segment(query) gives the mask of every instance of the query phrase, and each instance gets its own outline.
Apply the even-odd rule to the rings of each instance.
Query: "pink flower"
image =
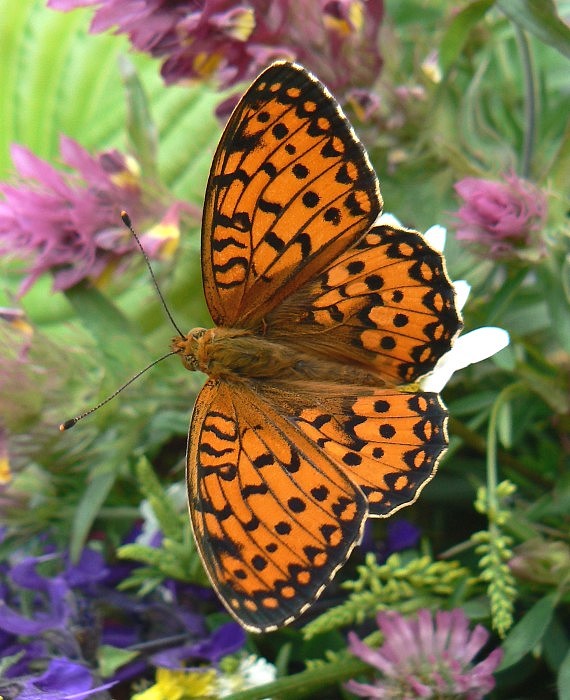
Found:
[[[473,659],[488,641],[489,633],[479,624],[470,632],[467,618],[461,608],[450,611],[438,611],[434,619],[429,609],[418,610],[417,619],[408,620],[396,612],[380,612],[377,618],[379,626],[384,635],[384,643],[380,649],[372,649],[360,640],[353,632],[349,633],[349,648],[352,653],[381,672],[372,685],[351,680],[346,685],[346,689],[360,697],[389,699],[460,697],[466,700],[480,700],[494,687],[493,673],[502,658],[502,650],[496,649],[485,659],[473,665]]]
[[[464,178],[455,185],[455,190],[465,202],[456,214],[457,224],[457,238],[477,244],[480,250],[498,259],[516,256],[530,257],[536,243],[534,234],[541,229],[547,215],[547,204],[545,195],[535,185],[512,174],[507,174],[502,182],[473,178]]]
[[[153,0],[49,0],[50,8],[66,11],[82,6],[93,5],[97,7],[91,26],[91,32],[101,32],[116,26],[117,33],[126,33],[135,48],[163,60],[161,72],[166,84],[215,76],[224,88],[252,79],[275,58],[296,59],[318,75],[335,94],[347,96],[351,88],[368,88],[378,77],[382,63],[378,48],[378,34],[383,15],[383,0],[289,0],[234,2],[227,0],[202,0],[198,2]]]
[[[126,209],[141,231],[144,243],[146,226],[154,227],[149,254],[157,255],[169,241],[165,237],[159,246],[156,241],[157,222],[162,220],[170,234],[177,231],[178,213],[183,204],[173,203],[169,208],[158,200],[146,201],[138,162],[116,151],[107,151],[94,158],[70,138],[62,138],[60,146],[63,161],[73,172],[65,175],[21,146],[12,146],[12,159],[22,181],[16,185],[0,184],[4,200],[0,202],[0,253],[33,260],[19,292],[23,295],[41,274],[49,271],[54,275],[54,290],[65,290],[85,279],[97,280],[136,250],[136,245],[120,220],[120,210]]]

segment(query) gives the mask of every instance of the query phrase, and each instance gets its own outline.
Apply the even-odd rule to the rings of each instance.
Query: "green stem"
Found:
[[[496,522],[496,518],[499,508],[499,502],[497,494],[498,477],[497,458],[497,424],[499,412],[503,405],[510,401],[513,395],[526,391],[525,385],[521,382],[517,382],[509,386],[499,393],[490,413],[487,438],[487,462],[486,466],[487,476],[487,512],[491,533],[495,530]]]
[[[487,454],[487,440],[455,417],[449,417],[449,429],[451,435],[459,437],[465,445],[484,455]],[[511,470],[523,476],[530,481],[544,488],[552,488],[553,484],[551,480],[544,477],[531,469],[507,452],[499,449],[497,454],[501,462]]]
[[[371,667],[358,659],[350,658],[344,660],[339,660],[316,669],[310,669],[294,675],[278,679],[273,682],[230,695],[226,700],[259,700],[270,697],[275,699],[282,698],[293,698],[314,697],[316,693],[326,688],[351,679],[358,675],[371,673]]]
[[[524,31],[515,23],[514,28],[520,55],[523,70],[525,87],[525,104],[524,102],[525,122],[523,148],[521,168],[522,177],[529,178],[535,141],[536,131],[536,80],[534,67],[528,39]]]

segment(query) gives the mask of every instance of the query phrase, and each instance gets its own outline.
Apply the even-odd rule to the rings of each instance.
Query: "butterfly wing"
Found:
[[[298,351],[336,360],[344,364],[359,365],[375,372],[390,385],[413,382],[433,369],[439,358],[449,350],[462,325],[461,318],[455,304],[455,293],[446,272],[444,260],[439,252],[431,248],[418,232],[379,225],[371,229],[322,271],[283,301],[281,305],[266,316],[266,337],[286,343]]]
[[[189,437],[188,474],[190,513],[197,544],[212,584],[229,611],[246,629],[256,632],[273,630],[299,616],[319,595],[360,539],[367,508],[363,494],[326,454],[259,394],[245,384],[235,385],[209,380],[196,401]]]
[[[326,267],[367,230],[382,209],[378,182],[365,151],[336,101],[321,83],[303,68],[294,64],[281,62],[273,64],[257,78],[246,92],[230,118],[215,154],[206,192],[202,232],[202,265],[204,289],[209,310],[216,325],[250,327],[258,325],[266,313],[295,289]]]
[[[437,465],[447,446],[447,413],[438,394],[426,392],[413,393],[389,389],[321,383],[317,385],[294,383],[259,386],[266,399],[274,405],[337,465],[367,498],[370,516],[385,517],[415,501],[422,489],[436,473]]]

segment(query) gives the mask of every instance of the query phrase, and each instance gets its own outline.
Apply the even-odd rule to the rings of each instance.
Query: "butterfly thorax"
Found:
[[[234,381],[246,379],[272,380],[276,382],[298,381],[330,382],[371,386],[384,386],[385,382],[376,374],[355,366],[337,362],[295,351],[291,346],[270,340],[250,330],[220,327],[210,329],[196,328],[190,331],[185,337],[179,336],[172,340],[171,347],[174,352],[180,355],[184,366],[191,371],[200,371],[213,378]]]

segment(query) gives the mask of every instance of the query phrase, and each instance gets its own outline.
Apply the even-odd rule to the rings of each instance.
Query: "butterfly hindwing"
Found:
[[[259,387],[269,402],[277,406],[281,412],[333,461],[366,496],[370,516],[386,517],[397,510],[414,502],[422,489],[435,474],[439,460],[447,448],[447,413],[438,395],[430,392],[403,392],[398,390],[363,386],[342,386],[338,384],[320,384],[316,387],[292,383],[285,385],[278,383]]]
[[[269,631],[293,620],[312,603],[345,560],[360,537],[367,511],[366,500],[361,492],[332,460],[266,400],[246,387],[211,381],[203,388],[197,400],[189,435],[188,478],[190,511],[195,537],[206,569],[214,587],[231,614],[250,631]]]
[[[272,65],[257,78],[246,92],[230,118],[215,155],[207,188],[202,230],[202,260],[204,287],[207,302],[216,326],[256,327],[267,312],[303,283],[325,268],[370,226],[380,212],[381,202],[378,182],[365,151],[336,101],[321,83],[303,68],[294,64],[281,62]]]
[[[390,385],[413,382],[433,369],[439,358],[449,350],[462,325],[455,303],[455,294],[446,272],[443,258],[439,252],[431,248],[419,233],[387,226],[376,226],[366,233],[323,271],[296,291],[266,317],[267,336],[305,352],[346,363],[359,364],[373,370]]]

